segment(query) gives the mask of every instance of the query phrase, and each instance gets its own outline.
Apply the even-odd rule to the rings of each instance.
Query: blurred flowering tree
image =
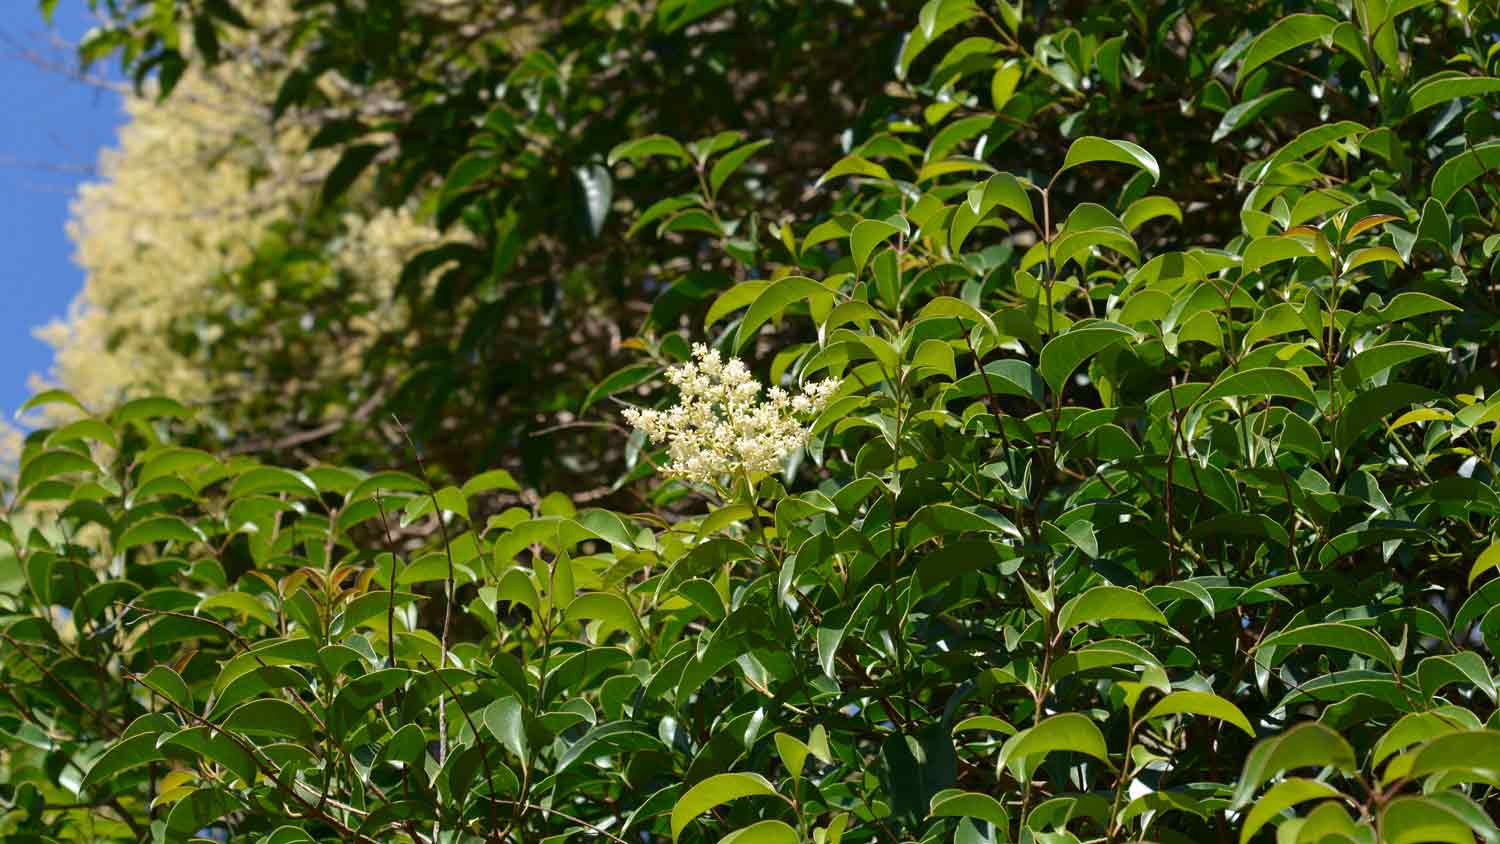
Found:
[[[102,152],[98,181],[84,186],[75,204],[71,232],[86,282],[67,319],[38,330],[57,355],[49,382],[66,388],[88,406],[103,410],[144,394],[164,394],[205,408],[205,419],[234,434],[232,443],[260,451],[289,436],[292,444],[314,441],[367,417],[386,385],[365,364],[375,346],[405,325],[405,308],[393,295],[406,259],[442,239],[411,207],[379,207],[364,185],[332,207],[320,207],[317,191],[338,157],[330,151],[307,151],[308,129],[267,120],[275,79],[258,65],[255,31],[228,40],[235,59],[187,70],[169,99],[154,95],[155,83],[125,101],[129,117],[116,148]],[[262,10],[270,21],[287,16],[285,6]]]

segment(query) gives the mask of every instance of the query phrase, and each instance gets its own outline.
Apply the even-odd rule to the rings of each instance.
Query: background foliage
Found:
[[[1496,684],[1498,374],[1500,17],[1494,3],[1361,0],[1352,3],[826,4],[668,0],[659,3],[303,2],[259,11],[220,0],[98,0],[109,21],[81,47],[85,60],[119,59],[141,81],[140,142],[80,209],[82,255],[102,254],[71,332],[119,356],[117,374],[62,362],[12,483],[0,561],[0,830],[15,840],[480,841],[1015,842],[1151,841],[1470,842],[1498,838]],[[746,360],[766,385],[842,381],[783,470],[692,485],[666,477],[663,453],[621,424],[621,405],[671,407],[663,372],[701,341]],[[198,195],[149,189],[166,149],[202,154],[228,140],[222,162],[200,175],[225,196],[269,184],[274,206],[240,226],[213,200],[206,220],[169,222]],[[188,123],[198,97],[233,82],[249,117]]]

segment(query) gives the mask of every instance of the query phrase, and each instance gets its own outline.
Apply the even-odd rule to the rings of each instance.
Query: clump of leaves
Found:
[[[1500,618],[1495,330],[1496,167],[1481,132],[1493,107],[1488,7],[1360,3],[1289,12],[1232,38],[1209,13],[1157,21],[1137,6],[1121,7],[1126,34],[1033,30],[1018,8],[931,0],[901,46],[896,87],[911,99],[823,175],[833,211],[776,225],[722,197],[765,145],[736,136],[627,140],[609,163],[696,176],[697,190],[663,199],[640,214],[671,244],[696,232],[740,266],[743,280],[707,291],[688,274],[658,298],[635,364],[600,383],[585,409],[618,421],[605,396],[675,402],[656,376],[703,339],[782,386],[839,380],[781,470],[757,466],[715,501],[655,468],[668,460],[636,433],[622,487],[640,494],[639,509],[579,509],[564,496],[529,495],[502,471],[450,486],[411,474],[312,466],[293,471],[174,444],[188,410],[160,399],[135,402],[29,437],[5,534],[4,696],[6,832],[36,840],[461,841],[559,840],[796,842],[1493,841],[1500,746],[1491,642]],[[1146,87],[1186,50],[1200,88],[1192,106],[1224,114],[1215,131],[1242,167],[1173,171],[1167,136],[1059,132],[1055,161],[1000,170],[986,152],[1051,102],[1085,120],[1098,101]],[[1301,96],[1324,102],[1318,125],[1286,132],[1274,104]],[[1417,76],[1437,44],[1454,67]]]

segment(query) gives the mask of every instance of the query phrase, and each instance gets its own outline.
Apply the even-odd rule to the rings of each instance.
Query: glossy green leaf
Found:
[[[796,844],[799,840],[796,830],[784,822],[776,820],[763,820],[734,831],[720,839],[720,844]]]
[[[1001,802],[990,795],[976,792],[962,792],[936,796],[931,804],[930,817],[960,817],[975,818],[987,821],[1004,835],[1009,826],[1009,816]]]
[[[717,195],[724,184],[741,166],[759,151],[772,143],[771,139],[763,139],[743,145],[728,153],[716,161],[710,172],[709,179],[710,190],[713,195]]]
[[[1091,756],[1108,764],[1108,749],[1103,735],[1096,724],[1086,716],[1078,713],[1064,713],[1045,719],[1035,726],[1024,730],[1009,738],[1002,747],[998,759],[998,766],[1002,771],[1008,766],[1031,757],[1059,751],[1067,751]]]
[[[1070,145],[1059,173],[1083,164],[1098,162],[1111,162],[1124,164],[1141,169],[1150,174],[1153,182],[1159,181],[1161,173],[1159,163],[1147,150],[1131,142],[1085,135],[1073,141]]]
[[[1255,732],[1249,721],[1240,709],[1229,701],[1212,693],[1188,690],[1171,692],[1150,708],[1142,718],[1145,720],[1172,715],[1191,714],[1209,717],[1224,721],[1242,730],[1253,737]]]
[[[1340,791],[1325,783],[1304,778],[1292,777],[1278,783],[1257,799],[1246,815],[1241,830],[1239,841],[1243,844],[1248,841],[1268,822],[1287,808],[1312,800],[1339,797]]]
[[[1444,204],[1449,203],[1457,193],[1472,183],[1486,172],[1500,169],[1500,140],[1491,140],[1461,152],[1444,162],[1433,176],[1431,191],[1433,198]]]
[[[1464,819],[1439,802],[1425,797],[1403,796],[1395,799],[1385,806],[1380,816],[1383,844],[1430,844],[1434,842],[1450,842],[1454,844],[1472,844],[1475,832]]]
[[[1096,321],[1081,324],[1069,331],[1052,338],[1041,350],[1038,368],[1044,380],[1056,392],[1061,391],[1076,369],[1091,357],[1115,344],[1135,336],[1135,332],[1125,326],[1105,321]]]
[[[1492,77],[1475,77],[1456,72],[1441,72],[1420,81],[1409,91],[1408,108],[1413,114],[1442,103],[1462,97],[1482,96],[1500,91],[1500,79]]]
[[[1397,668],[1398,662],[1397,657],[1390,645],[1376,633],[1367,629],[1344,623],[1321,623],[1307,625],[1276,633],[1262,639],[1259,648],[1290,648],[1304,646],[1334,648],[1367,656],[1390,668]]]
[[[180,542],[184,543],[203,542],[206,538],[202,531],[179,517],[171,516],[157,516],[142,521],[128,528],[121,536],[115,546],[122,551],[141,545],[158,542]]]
[[[833,305],[833,293],[829,288],[809,278],[798,276],[789,276],[776,281],[760,292],[749,305],[749,309],[741,320],[735,343],[737,347],[742,346],[752,338],[760,327],[793,303],[807,301],[815,313],[819,310],[825,311]]]
[[[708,777],[691,788],[678,799],[671,812],[671,829],[673,842],[677,840],[686,826],[701,814],[726,803],[745,797],[756,796],[778,796],[773,786],[762,776],[752,773],[723,773]]]
[[[1099,621],[1139,621],[1162,625],[1168,625],[1167,619],[1145,595],[1134,590],[1113,586],[1096,586],[1066,603],[1059,612],[1057,626],[1063,630]]]
[[[1235,88],[1241,87],[1251,74],[1264,65],[1299,47],[1330,38],[1338,24],[1336,20],[1325,15],[1300,13],[1282,18],[1257,36],[1245,52],[1236,77]]]
[[[518,759],[525,762],[528,758],[528,744],[524,707],[520,701],[513,697],[504,697],[487,706],[483,713],[483,721],[487,730],[507,748]]]
[[[1311,404],[1315,402],[1315,397],[1309,384],[1294,370],[1270,368],[1256,368],[1227,374],[1215,383],[1195,400],[1194,404],[1206,404],[1215,400],[1227,398],[1243,398],[1264,399],[1274,397],[1286,397]]]
[[[157,736],[153,734],[140,734],[125,738],[114,744],[99,757],[89,769],[79,785],[81,790],[94,790],[102,783],[106,783],[125,771],[163,758],[157,747]]]
[[[612,167],[621,160],[636,163],[655,157],[664,156],[686,162],[690,160],[686,150],[676,141],[666,136],[657,134],[623,142],[612,148],[607,157],[607,163]]]

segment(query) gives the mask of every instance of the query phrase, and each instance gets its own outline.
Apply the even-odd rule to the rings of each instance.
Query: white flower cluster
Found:
[[[773,386],[761,398],[761,387],[741,360],[734,358],[724,361],[718,351],[695,343],[692,361],[668,369],[667,378],[680,392],[679,404],[665,410],[626,409],[624,418],[656,444],[666,443],[671,462],[664,470],[668,476],[694,482],[710,482],[746,471],[779,471],[786,456],[804,445],[809,433],[799,418],[821,410],[840,385],[836,379],[807,384],[799,395]]]

